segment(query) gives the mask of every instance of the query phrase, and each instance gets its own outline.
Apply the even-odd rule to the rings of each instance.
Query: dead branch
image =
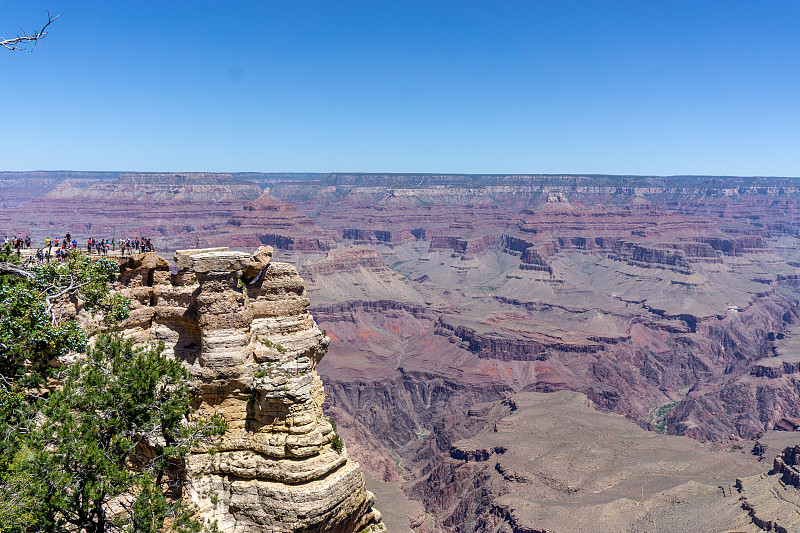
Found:
[[[90,284],[92,282],[76,283],[73,277],[69,276],[70,282],[66,287],[59,287],[60,290],[54,294],[49,294],[45,296],[46,312],[51,318],[53,326],[58,323],[58,319],[53,312],[54,305],[58,299],[66,294],[73,294],[78,292],[82,288]]]
[[[29,269],[23,268],[16,264],[4,262],[0,262],[0,274],[8,274],[23,277],[28,279],[33,277],[34,273]]]
[[[4,38],[0,37],[0,46],[12,51],[32,51],[38,45],[38,41],[46,36],[48,26],[57,19],[60,15],[53,16],[47,11],[48,19],[41,29],[30,34],[27,33],[24,29],[20,28],[21,33],[12,38]]]

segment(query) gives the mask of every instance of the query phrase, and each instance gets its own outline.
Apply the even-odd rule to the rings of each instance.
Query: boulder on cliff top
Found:
[[[200,274],[219,273],[227,273],[241,271],[247,268],[251,263],[250,255],[244,252],[230,251],[218,251],[214,252],[203,252],[191,255],[191,270],[196,273]]]
[[[248,283],[257,277],[269,263],[272,257],[273,249],[271,246],[261,246],[250,256],[250,263],[243,273],[243,278],[246,283]]]
[[[191,256],[201,253],[210,252],[228,251],[229,247],[215,247],[213,248],[191,249],[176,250],[174,253],[175,266],[179,269],[187,269],[191,267]]]

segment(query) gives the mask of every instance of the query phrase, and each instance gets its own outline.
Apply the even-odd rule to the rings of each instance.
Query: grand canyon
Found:
[[[177,250],[213,248],[250,252],[261,246],[273,248],[274,279],[304,280],[312,319],[303,318],[304,351],[329,341],[328,352],[315,368],[325,386],[324,414],[333,418],[348,450],[341,459],[325,447],[320,456],[355,468],[353,458],[366,474],[366,486],[358,485],[351,525],[383,522],[390,531],[434,532],[677,531],[800,531],[800,294],[800,179],[683,176],[366,174],[165,173],[71,172],[0,172],[0,233],[31,237],[36,246],[68,232],[79,240],[148,236],[161,256],[170,259]],[[227,487],[223,472],[211,469],[206,486]],[[162,262],[157,270],[177,277],[179,265]],[[330,424],[319,421],[314,436],[330,434]],[[311,391],[306,402],[311,405],[323,394]],[[157,299],[151,295],[141,301],[142,310]]]

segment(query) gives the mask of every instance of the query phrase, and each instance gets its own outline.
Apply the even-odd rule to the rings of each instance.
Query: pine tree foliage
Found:
[[[0,338],[7,348],[0,355],[3,376],[0,382],[0,533],[83,531],[87,533],[115,532],[200,531],[200,526],[181,502],[181,462],[193,446],[206,443],[226,430],[223,418],[190,422],[191,377],[181,363],[162,354],[163,346],[137,348],[118,333],[98,334],[92,347],[87,347],[86,335],[72,318],[60,319],[48,301],[48,296],[80,298],[87,309],[102,309],[109,323],[127,315],[127,302],[108,293],[116,272],[116,263],[72,257],[65,264],[30,269],[33,275],[0,280]],[[72,351],[74,363],[63,366],[53,365],[55,358]]]
[[[0,375],[7,380],[17,381],[24,377],[26,386],[45,377],[51,368],[49,363],[68,352],[83,352],[86,348],[86,335],[74,318],[60,316],[57,305],[61,299],[70,298],[91,312],[104,311],[107,325],[127,317],[130,302],[119,294],[110,294],[110,283],[116,279],[119,269],[116,263],[107,259],[94,260],[76,253],[68,253],[65,261],[34,265],[27,268],[18,268],[29,275],[0,275]],[[16,255],[7,244],[0,253],[0,263],[7,264],[16,260]]]

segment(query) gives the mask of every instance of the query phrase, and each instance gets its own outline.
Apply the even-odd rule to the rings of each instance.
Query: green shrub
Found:
[[[275,348],[278,352],[282,354],[286,352],[286,349],[281,345],[277,343],[275,343],[268,339],[261,339],[260,342],[266,346],[270,348]]]
[[[334,433],[333,438],[332,436],[331,443],[332,447],[337,453],[341,454],[343,450],[344,446],[344,444],[342,440],[338,434]]]

